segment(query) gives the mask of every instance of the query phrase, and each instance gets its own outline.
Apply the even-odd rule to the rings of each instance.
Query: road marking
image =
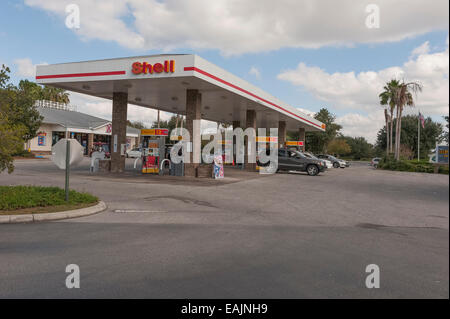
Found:
[[[167,213],[167,211],[161,211],[143,210],[125,209],[117,209],[112,212],[117,213]]]

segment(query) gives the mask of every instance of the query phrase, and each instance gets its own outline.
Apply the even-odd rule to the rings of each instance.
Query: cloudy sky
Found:
[[[418,96],[416,108],[408,112],[420,111],[438,121],[448,114],[449,94],[449,42],[448,38],[449,16],[449,0],[280,0],[276,1],[258,0],[191,0],[187,1],[167,0],[2,0],[0,6],[0,62],[11,67],[13,82],[25,78],[34,80],[35,64],[54,63],[160,53],[195,53],[265,90],[295,107],[312,114],[324,106],[333,112],[344,128],[343,133],[354,136],[363,136],[374,143],[377,130],[383,126],[383,113],[378,101],[378,95],[386,81],[394,78],[421,82],[425,90]],[[111,118],[111,102],[73,93],[71,98],[78,110],[107,118]],[[71,29],[65,25],[67,4],[76,4],[80,9],[80,29]],[[156,119],[156,111],[129,106],[129,118],[150,123]],[[376,11],[371,3],[379,9],[379,28],[373,18]]]

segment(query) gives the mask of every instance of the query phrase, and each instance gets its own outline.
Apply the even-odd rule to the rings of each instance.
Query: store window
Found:
[[[65,132],[61,132],[53,131],[52,134],[52,146],[56,144],[59,140],[65,138]]]

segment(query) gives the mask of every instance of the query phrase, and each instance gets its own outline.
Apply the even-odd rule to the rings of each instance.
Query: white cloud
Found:
[[[348,113],[342,116],[336,117],[336,122],[343,126],[342,133],[345,135],[356,137],[365,137],[370,143],[375,143],[378,131],[382,127],[384,123],[384,116],[383,112],[379,111],[370,112],[367,116],[355,113]]]
[[[259,69],[257,67],[253,66],[252,66],[249,71],[249,74],[254,76],[258,79],[262,78],[261,77],[261,74]]]
[[[413,58],[413,57],[425,54],[428,54],[430,51],[429,41],[427,41],[420,46],[414,49],[411,54],[411,58]]]
[[[17,68],[16,74],[27,78],[34,78],[36,73],[36,65],[39,65],[37,64],[33,64],[31,59],[29,58],[22,58],[20,59],[15,59],[14,62],[16,64]],[[38,64],[48,64],[44,62],[40,63]]]
[[[77,0],[80,7],[81,28],[74,31],[83,39],[98,39],[116,42],[122,46],[134,49],[159,49],[165,51],[182,48],[205,49],[218,49],[225,55],[275,50],[285,47],[317,48],[330,45],[352,45],[356,43],[373,43],[397,41],[438,29],[448,30],[448,16],[449,4],[448,0],[377,0],[376,4],[380,6],[380,18],[381,24],[379,29],[368,29],[365,24],[367,14],[364,8],[374,0],[343,0],[339,1],[331,0],[314,1],[310,0],[280,0],[275,3],[271,0],[213,0],[193,0],[189,1],[175,0]],[[74,0],[25,0],[26,4],[55,14],[61,17],[61,26],[64,26],[65,6]]]
[[[373,142],[377,130],[383,126],[383,118],[378,96],[386,82],[393,78],[409,81],[419,81],[423,86],[423,92],[419,93],[416,100],[416,107],[427,115],[440,115],[448,114],[449,94],[449,51],[447,42],[447,47],[444,51],[431,53],[427,42],[414,50],[410,60],[400,66],[396,66],[376,71],[368,71],[357,73],[352,71],[343,73],[338,72],[331,74],[318,67],[309,66],[301,62],[295,70],[287,70],[279,74],[278,78],[305,89],[318,99],[328,102],[330,108],[351,112],[337,119],[344,127],[344,134],[364,136]]]
[[[316,113],[316,112],[308,110],[309,109],[305,109],[303,108],[297,107],[298,110],[303,113],[309,116],[314,117],[314,116]]]
[[[79,0],[75,2],[80,7],[80,28],[74,30],[83,40],[98,39],[117,42],[119,45],[130,48],[142,48],[144,44],[144,38],[140,35],[129,28],[124,20],[132,14],[129,10],[129,1],[115,0]],[[65,9],[68,4],[74,3],[74,0],[25,0],[25,4],[29,6],[40,8],[46,11],[57,15],[63,18],[61,22],[61,27],[66,27],[65,23],[66,15]]]

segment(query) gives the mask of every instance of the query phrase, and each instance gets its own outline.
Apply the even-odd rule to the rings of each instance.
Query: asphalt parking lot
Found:
[[[316,177],[310,177],[305,174],[285,173],[267,176],[226,168],[224,181],[148,176],[142,176],[132,171],[133,160],[127,160],[128,172],[122,176],[110,174],[89,174],[87,161],[80,167],[72,170],[71,188],[91,192],[107,202],[108,210],[94,216],[55,222],[28,224],[0,225],[0,297],[59,298],[114,297],[135,298],[395,298],[449,298],[449,180],[447,175],[377,171],[362,162],[345,169],[332,169]],[[64,173],[47,160],[25,160],[16,162],[16,170],[12,175],[0,174],[0,185],[30,184],[64,186]],[[65,288],[65,267],[69,264],[79,264],[81,275],[81,289]],[[367,264],[378,264],[381,272],[380,289],[368,289],[365,285]]]

